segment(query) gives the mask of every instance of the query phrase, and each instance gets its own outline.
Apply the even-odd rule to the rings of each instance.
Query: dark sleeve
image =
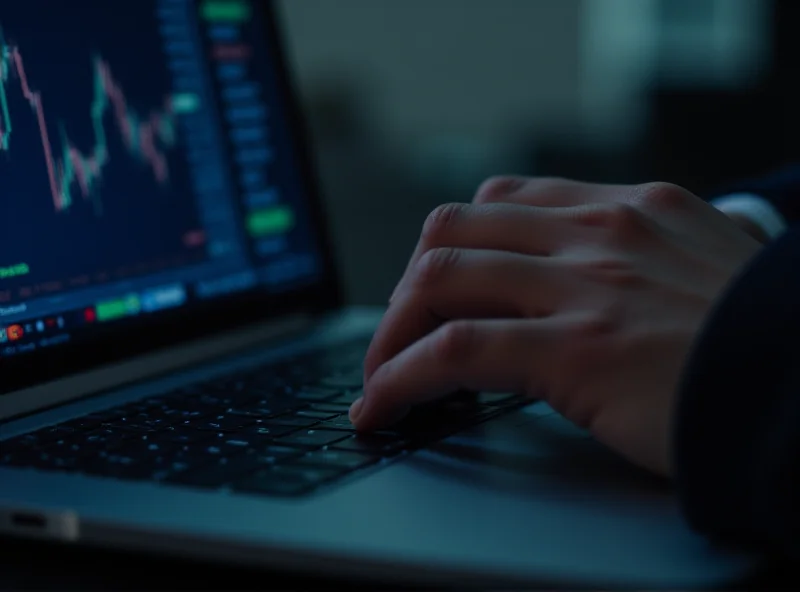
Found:
[[[675,418],[675,461],[677,485],[685,515],[695,529],[705,534],[800,558],[800,229],[795,228],[767,247],[732,284],[711,315],[690,355],[683,378]]]
[[[769,175],[756,179],[743,181],[730,186],[721,188],[712,195],[711,199],[725,195],[736,193],[751,193],[762,197],[770,202],[785,218],[791,224],[800,222],[800,165],[795,165],[777,171]]]

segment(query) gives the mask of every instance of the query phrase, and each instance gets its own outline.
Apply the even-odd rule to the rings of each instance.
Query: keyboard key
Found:
[[[156,428],[150,427],[144,424],[139,424],[127,422],[122,420],[103,425],[112,430],[119,430],[137,433],[153,433],[159,431]]]
[[[236,433],[236,438],[250,439],[254,439],[259,442],[270,440],[289,434],[300,429],[296,426],[268,423],[264,423],[249,427]]]
[[[212,445],[215,449],[219,450],[221,455],[228,457],[236,456],[248,453],[259,448],[263,448],[266,443],[262,440],[249,438],[247,439],[224,439],[218,442],[214,442]]]
[[[165,441],[180,444],[196,443],[211,440],[220,436],[218,433],[214,433],[198,430],[195,428],[185,425],[173,426],[153,436],[159,441]]]
[[[195,420],[206,417],[212,417],[217,414],[207,411],[209,410],[203,411],[187,409],[168,408],[164,410],[164,416],[174,421],[175,424],[180,424],[181,422]]]
[[[269,409],[249,409],[229,408],[224,414],[234,417],[242,417],[256,420],[263,419],[276,415],[274,411]]]
[[[333,419],[323,422],[318,425],[318,429],[326,429],[350,431],[355,431],[355,428],[347,415],[342,415]]]
[[[315,448],[320,448],[334,443],[347,437],[346,433],[340,431],[324,430],[315,430],[303,430],[281,438],[276,441],[277,444],[288,446],[293,446]]]
[[[350,451],[368,454],[391,455],[401,452],[410,445],[410,441],[394,437],[375,435],[361,435],[359,434],[338,442],[332,445],[332,449],[343,451]]]
[[[95,450],[112,449],[123,444],[126,440],[134,439],[137,435],[131,432],[117,431],[103,427],[102,429],[90,432],[86,434],[81,434],[79,441],[81,445]]]
[[[163,456],[175,452],[179,449],[179,445],[174,443],[166,442],[162,443],[154,442],[144,439],[138,440],[126,440],[114,451],[118,454],[133,457],[140,457],[145,458]]]
[[[229,416],[223,415],[210,419],[204,419],[195,421],[185,422],[181,425],[184,427],[189,427],[203,431],[222,432],[238,432],[256,423],[256,420],[249,418],[238,416]]]
[[[297,392],[295,396],[300,400],[313,401],[325,401],[342,394],[341,389],[320,387],[304,387]]]
[[[125,414],[122,408],[115,408],[102,411],[94,412],[80,419],[90,421],[108,422],[117,420],[125,416]],[[72,420],[73,422],[79,420]]]
[[[313,468],[293,470],[279,468],[259,472],[254,475],[235,484],[233,488],[237,492],[283,496],[294,496],[309,492],[326,481],[333,479],[343,472],[336,470],[317,469]]]
[[[183,445],[176,449],[175,458],[195,465],[218,459],[224,456],[227,449],[222,442],[213,441],[209,443]]]
[[[234,481],[266,468],[272,468],[274,460],[255,455],[242,455],[234,458],[223,458],[196,469],[179,472],[165,478],[164,482],[204,488],[220,488]]]
[[[329,403],[317,403],[310,405],[309,410],[323,412],[328,412],[339,415],[347,415],[349,412],[350,405],[342,403]]]
[[[297,412],[296,416],[304,418],[313,419],[317,421],[322,421],[332,419],[338,416],[337,414],[328,412],[323,412],[311,410],[303,410]]]
[[[355,401],[363,396],[363,390],[357,390],[340,395],[329,402],[337,404],[349,406],[353,404]]]
[[[319,384],[323,387],[346,390],[359,389],[363,386],[363,374],[359,369],[359,371],[346,374],[335,374],[322,379]]]
[[[381,460],[381,456],[376,455],[327,449],[311,452],[299,458],[292,461],[292,465],[319,467],[335,467],[350,471],[358,469],[375,463]]]
[[[299,417],[288,415],[270,419],[264,422],[267,426],[282,426],[293,427],[296,429],[305,428],[309,428],[319,423],[318,420],[305,417]]]
[[[175,418],[165,417],[160,417],[151,417],[134,422],[144,428],[159,431],[181,422]]]
[[[225,440],[224,444],[234,449],[246,449],[252,445],[248,440],[238,439],[237,440],[235,436],[234,439]]]
[[[267,445],[263,446],[257,446],[247,451],[247,454],[253,454],[277,463],[292,458],[296,458],[301,456],[306,453],[303,449],[276,445]]]
[[[194,387],[190,387],[186,389],[187,396],[183,399],[184,404],[199,408],[200,407],[212,407],[222,409],[237,405],[243,402],[241,396],[235,397],[222,394],[209,394],[203,386],[198,385]]]
[[[308,403],[294,399],[282,397],[268,398],[260,399],[251,404],[239,408],[243,411],[260,414],[264,418],[268,418],[282,415],[307,407]]]

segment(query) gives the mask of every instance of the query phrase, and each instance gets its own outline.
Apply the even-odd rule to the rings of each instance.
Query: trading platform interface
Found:
[[[143,0],[110,2],[106,0],[27,0],[5,8],[0,16],[0,221],[0,356],[10,356],[67,343],[97,325],[180,308],[196,300],[205,300],[260,287],[282,292],[314,282],[323,271],[289,131],[273,69],[275,64],[264,38],[256,3],[251,0]]]

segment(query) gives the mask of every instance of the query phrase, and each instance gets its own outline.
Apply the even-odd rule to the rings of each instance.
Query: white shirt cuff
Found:
[[[725,196],[714,200],[710,203],[724,213],[741,215],[747,218],[761,229],[770,239],[774,239],[782,235],[787,230],[788,225],[784,217],[773,205],[763,198],[753,194],[742,193]]]

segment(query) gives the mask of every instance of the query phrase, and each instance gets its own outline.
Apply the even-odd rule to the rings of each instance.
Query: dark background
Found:
[[[442,201],[469,201],[481,180],[492,174],[512,172],[614,182],[671,181],[705,196],[736,178],[764,173],[799,156],[800,103],[795,82],[800,4],[792,0],[422,0],[282,0],[284,19],[303,98],[311,117],[315,145],[334,222],[334,232],[352,303],[384,303],[406,262],[427,213]]]

